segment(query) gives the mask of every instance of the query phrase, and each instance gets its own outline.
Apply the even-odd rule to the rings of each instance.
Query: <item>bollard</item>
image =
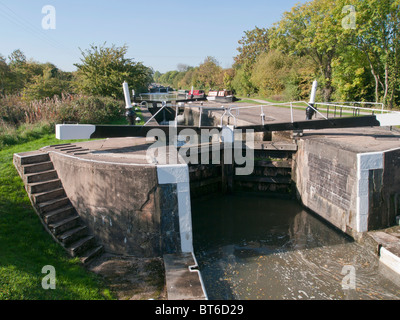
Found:
[[[126,106],[126,111],[125,116],[126,116],[130,126],[135,125],[135,116],[136,114],[133,108],[133,106],[131,102],[129,91],[128,83],[125,81],[123,84],[123,88]]]
[[[318,83],[317,81],[314,81],[312,87],[311,95],[310,98],[309,105],[306,109],[306,120],[311,120],[314,115],[315,112],[314,107],[316,94]]]
[[[132,109],[134,108],[130,108],[126,111],[125,115],[128,121],[131,126],[135,125],[136,121],[136,117],[135,119],[136,114],[134,110]]]
[[[306,109],[306,120],[312,120],[313,115],[314,117],[315,110],[310,106],[309,105]]]

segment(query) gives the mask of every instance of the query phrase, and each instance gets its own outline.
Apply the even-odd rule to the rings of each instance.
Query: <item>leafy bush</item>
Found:
[[[61,103],[57,108],[56,122],[58,123],[73,122],[85,124],[101,124],[108,123],[121,117],[124,113],[124,103],[115,99],[107,97],[79,96],[72,99],[66,103]]]

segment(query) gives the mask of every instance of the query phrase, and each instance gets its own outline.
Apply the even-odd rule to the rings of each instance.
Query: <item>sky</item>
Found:
[[[223,68],[229,68],[233,62],[233,57],[237,55],[238,42],[243,36],[245,31],[256,27],[267,28],[279,21],[283,13],[290,10],[296,3],[305,3],[300,0],[207,0],[200,1],[178,0],[150,0],[146,1],[126,0],[98,1],[89,0],[0,0],[0,54],[7,58],[16,48],[22,50],[27,58],[43,63],[50,62],[65,71],[76,71],[74,64],[80,62],[81,50],[89,49],[91,44],[111,46],[128,46],[127,57],[163,73],[172,70],[176,70],[179,63],[197,67],[208,56],[214,56]],[[55,11],[48,11],[47,6],[52,6]]]

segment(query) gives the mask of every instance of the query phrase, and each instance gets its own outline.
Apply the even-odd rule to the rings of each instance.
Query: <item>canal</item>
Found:
[[[392,281],[385,269],[372,253],[335,228],[306,210],[295,200],[274,199],[253,195],[238,194],[225,196],[220,195],[209,198],[192,200],[192,207],[194,246],[196,256],[208,296],[210,300],[258,300],[315,299],[319,300],[334,299],[349,299],[353,300],[366,299],[400,299],[400,287]]]

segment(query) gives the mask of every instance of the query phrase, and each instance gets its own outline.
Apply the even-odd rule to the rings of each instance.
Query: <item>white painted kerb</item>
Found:
[[[157,166],[158,184],[177,184],[178,211],[179,215],[179,220],[181,243],[181,249],[183,253],[193,253],[193,242],[192,229],[191,208],[190,195],[189,172],[187,164],[181,164],[177,165],[163,165]]]
[[[380,261],[394,271],[400,274],[400,257],[399,257],[388,250],[384,247],[382,247],[380,251]]]
[[[387,114],[378,114],[377,113],[376,118],[380,123],[380,125],[381,127],[386,126],[395,126],[400,125],[400,113],[394,112]]]
[[[60,140],[64,140],[85,139],[90,139],[91,135],[95,132],[97,126],[93,125],[83,125],[63,124],[59,124],[57,125],[56,126],[56,138]]]

